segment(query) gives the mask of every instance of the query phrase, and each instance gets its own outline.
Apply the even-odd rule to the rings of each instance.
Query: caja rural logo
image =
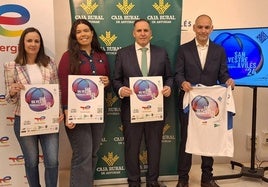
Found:
[[[28,22],[30,18],[30,14],[28,10],[24,7],[20,5],[14,4],[6,4],[0,6],[0,35],[7,37],[15,37],[20,36],[23,30],[13,30],[5,28],[4,26],[10,26],[22,25]],[[10,13],[14,13],[14,15],[10,16]]]

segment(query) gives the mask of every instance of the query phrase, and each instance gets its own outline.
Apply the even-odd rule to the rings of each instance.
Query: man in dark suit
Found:
[[[188,187],[189,173],[192,162],[192,155],[185,152],[185,147],[187,138],[188,118],[188,114],[185,114],[182,108],[182,104],[184,93],[192,89],[191,85],[200,84],[208,86],[219,84],[226,84],[234,87],[234,81],[229,76],[226,60],[226,55],[224,50],[221,46],[217,45],[210,40],[209,36],[213,29],[212,21],[210,17],[206,15],[201,15],[197,17],[193,26],[193,30],[195,33],[195,39],[179,47],[176,66],[175,80],[179,88],[181,88],[179,95],[179,119],[181,127],[180,132],[181,132],[180,136],[181,140],[180,145],[178,165],[178,169],[179,181],[176,187]],[[201,187],[220,187],[214,182],[212,173],[213,167],[213,158],[211,157],[201,156],[202,160],[201,169],[202,169],[201,182]]]
[[[129,77],[142,77],[141,64],[141,57],[142,55],[141,48],[147,48],[147,63],[148,72],[147,76],[163,76],[163,90],[161,91],[164,97],[169,97],[171,93],[171,88],[173,84],[173,77],[170,66],[170,63],[167,52],[162,48],[150,44],[152,33],[149,22],[143,18],[134,22],[133,35],[136,43],[118,50],[116,57],[114,73],[113,86],[115,92],[121,99],[121,118],[123,126],[123,132],[125,144],[125,162],[128,179],[128,183],[130,187],[137,187],[141,186],[139,157],[140,147],[143,135],[144,135],[147,152],[148,165],[148,169],[146,177],[146,187],[156,187],[160,186],[158,182],[160,157],[161,153],[161,143],[164,124],[164,120],[160,121],[156,121],[139,123],[130,123],[130,96],[133,92],[131,88],[129,88]]]

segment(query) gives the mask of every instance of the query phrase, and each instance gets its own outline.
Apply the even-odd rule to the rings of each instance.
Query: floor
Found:
[[[217,184],[221,186],[222,187],[268,187],[268,181],[267,183],[261,179],[257,177],[251,177],[241,176],[243,177],[233,179],[217,180]],[[240,173],[240,167],[235,166],[234,170],[231,169],[231,165],[229,164],[218,164],[214,165],[214,176],[225,175],[237,174]],[[190,173],[190,177],[189,186],[192,187],[200,187],[200,177],[201,173],[200,169],[200,165],[193,165]],[[122,181],[116,181],[122,184],[108,184],[109,182],[110,181],[105,181],[107,182],[101,184],[97,184],[96,187],[128,187],[128,185],[127,184],[123,184],[125,181],[123,178]],[[67,171],[65,172],[60,172],[60,187],[68,187],[68,176],[69,172]],[[167,187],[176,187],[177,181],[176,182],[176,177],[172,177],[167,181],[162,181],[160,180],[162,184]],[[266,176],[268,179],[268,170],[265,174],[265,178]],[[145,182],[142,186],[142,187],[146,187]],[[249,166],[245,164],[246,168],[247,167]]]

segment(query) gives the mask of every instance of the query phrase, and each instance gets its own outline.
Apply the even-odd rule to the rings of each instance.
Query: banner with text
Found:
[[[5,102],[5,89],[3,63],[13,61],[17,53],[18,49],[19,38],[23,30],[28,27],[35,27],[41,31],[46,49],[46,53],[54,59],[55,44],[54,35],[54,21],[53,0],[37,0],[33,1],[23,0],[2,0],[0,4],[0,60],[0,73],[1,77],[0,82],[0,119],[1,123],[0,134],[0,187],[4,186],[25,187],[29,186],[25,174],[23,156],[13,130],[14,116],[13,111],[13,107]],[[40,173],[44,174],[43,160],[43,156],[40,151]],[[42,186],[44,185],[43,174],[40,178]]]
[[[111,1],[93,0],[70,0],[71,15],[73,21],[81,18],[86,19],[94,25],[103,49],[106,51],[109,59],[111,71],[112,72],[114,68],[115,55],[117,50],[134,42],[132,34],[133,24],[135,20],[142,18],[148,19],[151,23],[151,27],[153,32],[151,43],[165,48],[168,52],[171,63],[172,69],[174,69],[175,55],[180,41],[181,17],[182,1],[164,0],[151,0],[147,1],[133,0],[117,0]],[[96,170],[96,174],[95,178],[97,183],[105,183],[105,179],[109,179],[110,184],[112,179],[126,178],[124,162],[124,139],[122,135],[122,125],[120,119],[120,101],[111,90],[105,96],[105,100],[107,108],[106,128],[99,153],[99,161]],[[168,101],[168,116],[163,133],[162,147],[161,164],[160,173],[162,180],[167,180],[168,177],[176,177],[177,173],[177,128],[176,101],[174,96]],[[147,153],[145,147],[143,146],[140,153],[140,167],[144,177],[147,169]]]

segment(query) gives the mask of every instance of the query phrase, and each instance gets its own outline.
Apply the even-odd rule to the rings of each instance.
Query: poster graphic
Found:
[[[104,85],[100,80],[100,76],[87,76],[73,75],[69,75],[68,80],[68,118],[69,122],[78,123],[103,123],[104,119]]]
[[[58,84],[37,84],[33,85],[25,85],[25,90],[21,90],[21,124],[20,135],[25,136],[41,134],[55,133],[59,132],[59,89]]]
[[[145,122],[152,121],[158,121],[163,120],[163,94],[162,96],[161,91],[163,88],[163,84],[162,77],[160,76],[155,76],[151,77],[130,77],[130,88],[134,89],[133,90],[133,94],[130,96],[131,114],[131,123]]]

